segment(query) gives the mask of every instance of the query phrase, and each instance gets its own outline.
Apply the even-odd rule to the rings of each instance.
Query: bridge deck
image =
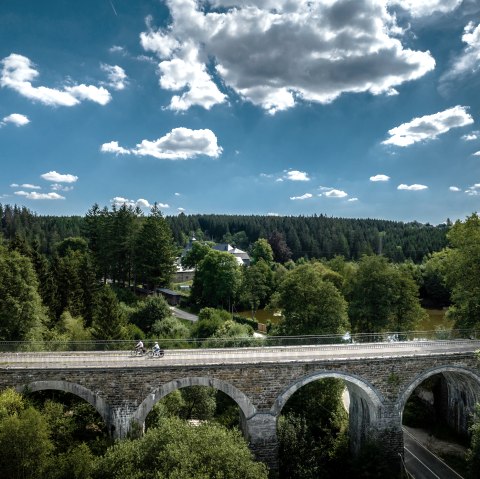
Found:
[[[480,340],[457,340],[453,341],[416,341],[385,343],[296,346],[245,348],[165,350],[164,358],[133,357],[129,351],[47,352],[0,353],[0,369],[53,369],[65,367],[72,368],[138,368],[166,366],[235,364],[240,363],[250,364],[300,362],[320,362],[344,360],[358,360],[366,358],[379,358],[428,356],[457,353],[462,354],[480,350]]]

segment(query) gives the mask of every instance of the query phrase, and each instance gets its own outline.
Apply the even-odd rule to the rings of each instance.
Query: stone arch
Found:
[[[381,415],[384,399],[380,392],[371,384],[363,378],[354,375],[339,371],[330,371],[326,370],[316,372],[297,380],[288,386],[277,398],[270,411],[271,414],[278,418],[284,406],[290,397],[299,389],[309,383],[320,379],[329,378],[341,379],[345,381],[350,396],[349,415],[349,427],[350,443],[351,449],[354,454],[358,452],[361,446],[370,435],[375,433],[376,427]]]
[[[18,392],[22,392],[26,390],[30,392],[33,392],[45,390],[57,390],[71,393],[83,399],[95,408],[107,425],[110,423],[109,407],[103,399],[90,390],[78,384],[61,380],[50,380],[48,381],[36,381],[28,383],[16,388]]]
[[[341,379],[345,381],[349,390],[357,393],[361,392],[365,399],[368,399],[374,409],[381,408],[384,401],[382,394],[371,384],[361,377],[340,371],[332,371],[327,370],[323,371],[318,371],[297,380],[289,385],[277,398],[271,409],[271,414],[278,416],[288,399],[299,389],[309,383],[318,379],[331,378]]]
[[[401,419],[406,404],[414,390],[427,379],[437,374],[442,375],[445,382],[445,390],[446,394],[445,405],[446,420],[458,433],[468,435],[469,418],[474,411],[475,404],[480,401],[480,377],[479,373],[467,367],[444,365],[426,370],[416,377],[400,391],[395,404],[395,409]]]
[[[256,408],[245,394],[237,388],[229,383],[219,379],[207,377],[187,377],[185,378],[173,380],[163,385],[147,396],[137,409],[133,415],[133,419],[139,424],[143,424],[148,414],[156,403],[161,399],[170,393],[178,389],[193,386],[203,386],[212,387],[225,393],[239,406],[242,415],[242,419],[247,419],[256,414]]]

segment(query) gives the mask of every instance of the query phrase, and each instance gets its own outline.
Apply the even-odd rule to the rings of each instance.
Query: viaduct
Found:
[[[105,421],[113,437],[124,438],[135,423],[142,429],[147,415],[158,401],[176,389],[197,385],[213,387],[224,392],[234,400],[240,409],[242,431],[258,460],[264,461],[274,470],[277,466],[277,420],[290,396],[307,383],[324,378],[338,378],[344,381],[350,395],[349,416],[350,445],[354,454],[368,438],[380,440],[390,458],[398,464],[403,451],[402,418],[403,409],[412,392],[428,378],[439,374],[442,384],[440,401],[446,421],[459,433],[467,434],[475,404],[480,401],[480,363],[475,352],[480,348],[480,340],[458,340],[454,341],[418,341],[393,343],[225,349],[167,350],[164,358],[129,357],[128,352],[10,353],[0,353],[0,389],[14,387],[20,391],[60,390],[75,394],[94,406]]]

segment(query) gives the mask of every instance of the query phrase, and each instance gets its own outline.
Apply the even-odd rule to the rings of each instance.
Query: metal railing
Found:
[[[269,336],[259,337],[251,336],[227,338],[189,339],[167,339],[157,338],[144,340],[145,346],[149,349],[157,339],[162,348],[170,350],[180,349],[223,348],[244,348],[290,346],[306,346],[356,344],[363,344],[438,341],[473,340],[480,339],[480,331],[468,329],[460,330],[451,330],[415,331],[349,334],[286,336]],[[55,352],[122,351],[134,349],[135,341],[131,340],[57,341],[0,341],[0,352]]]

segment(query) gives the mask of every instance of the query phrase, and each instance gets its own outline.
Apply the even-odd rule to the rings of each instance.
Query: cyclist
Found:
[[[160,351],[160,347],[157,341],[156,341],[153,347],[153,352],[155,353]]]
[[[143,343],[142,340],[139,340],[139,341],[135,347],[136,352],[137,351],[142,351],[140,352],[145,353],[145,348]]]

